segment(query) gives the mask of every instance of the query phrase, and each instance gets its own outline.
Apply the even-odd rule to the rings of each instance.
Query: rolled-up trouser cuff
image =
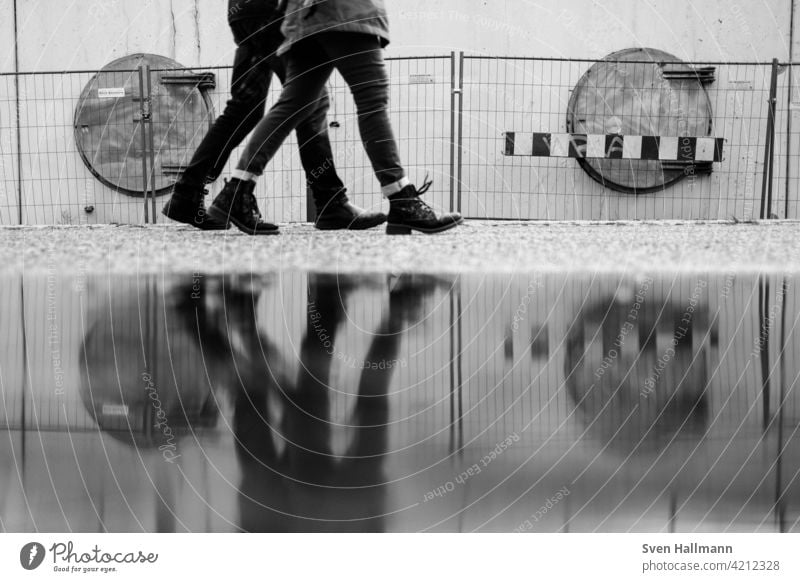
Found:
[[[396,194],[403,190],[406,186],[410,185],[410,180],[406,177],[404,177],[399,180],[393,183],[386,185],[381,188],[383,196],[386,197]]]

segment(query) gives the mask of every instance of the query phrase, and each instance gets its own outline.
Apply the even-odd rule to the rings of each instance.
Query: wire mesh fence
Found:
[[[648,52],[626,51],[601,61],[469,56],[461,54],[387,59],[391,92],[390,115],[404,165],[414,183],[430,173],[435,185],[426,198],[437,209],[459,210],[469,218],[524,219],[715,219],[800,218],[800,93],[797,66],[768,63],[687,63],[670,61]],[[153,55],[147,68],[123,59],[99,71],[0,74],[0,224],[47,224],[142,223],[166,220],[159,212],[166,195],[228,97],[231,67],[182,69]],[[330,81],[329,131],[338,170],[356,204],[375,208],[384,203],[359,137],[357,113],[347,85],[336,73]],[[255,192],[263,212],[271,219],[291,222],[308,220],[307,194],[294,135],[273,160]],[[223,174],[229,174],[242,151],[235,149]],[[272,106],[279,93],[276,79],[265,106]],[[213,195],[222,187],[220,179],[209,187]]]
[[[390,79],[390,117],[401,159],[412,182],[420,184],[427,173],[433,181],[433,186],[426,195],[426,201],[437,209],[449,209],[453,203],[455,154],[454,145],[454,62],[452,56],[387,59]],[[368,207],[379,207],[382,203],[380,190],[361,142],[358,127],[358,116],[349,89],[340,75],[336,74],[331,81],[332,106],[329,117],[332,125],[330,136],[340,167],[344,182],[356,192],[356,201]]]
[[[689,65],[644,60],[635,52],[632,60],[589,61],[466,57],[464,61],[463,183],[462,204],[467,215],[498,218],[599,219],[692,219],[759,218],[771,72],[771,65],[707,63]],[[530,147],[519,155],[505,155],[498,138],[505,132],[528,134],[543,134],[554,146],[531,152]],[[690,141],[689,155],[683,160],[684,139],[692,136],[724,139],[721,163],[697,160],[694,141]],[[577,146],[556,156],[556,137],[566,134]],[[605,150],[590,158],[592,135],[601,137]],[[670,139],[679,146],[677,152],[663,152]],[[649,157],[646,152],[648,139],[652,145]]]
[[[795,64],[780,65],[777,77],[775,138],[774,172],[775,205],[772,211],[779,216],[792,219],[800,219],[800,68]]]

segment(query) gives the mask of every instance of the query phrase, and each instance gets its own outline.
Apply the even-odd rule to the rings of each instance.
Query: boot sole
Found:
[[[208,215],[212,217],[226,225],[226,228],[230,228],[230,224],[235,225],[240,231],[252,236],[275,235],[279,234],[279,229],[277,228],[270,230],[254,231],[224,211],[216,207],[212,204],[207,211]]]
[[[193,218],[188,218],[184,216],[170,214],[166,206],[162,208],[161,214],[177,222],[188,225],[203,231],[226,230],[230,228],[230,224],[226,224],[224,221],[220,221],[220,224],[216,225],[208,225],[204,223],[199,223],[194,222]],[[210,216],[210,211],[206,214]]]
[[[434,229],[427,229],[420,227],[388,223],[386,231],[386,235],[410,235],[414,230],[426,234],[434,234],[441,233],[456,227],[464,222],[463,217],[456,221],[439,227]]]
[[[386,222],[386,216],[359,224],[355,222],[350,222],[346,224],[330,225],[324,225],[315,224],[315,228],[318,230],[328,231],[339,230],[348,230],[357,231],[370,229],[381,225]]]

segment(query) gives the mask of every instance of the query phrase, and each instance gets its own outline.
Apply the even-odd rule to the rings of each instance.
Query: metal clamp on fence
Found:
[[[712,66],[702,67],[693,67],[684,65],[677,67],[667,64],[662,66],[663,76],[664,80],[680,80],[697,81],[704,85],[712,83],[716,81],[716,67]]]
[[[204,72],[200,73],[187,73],[175,74],[165,73],[160,76],[160,82],[165,85],[188,85],[196,87],[200,90],[212,90],[216,89],[216,75],[212,72]]]
[[[185,166],[181,164],[162,164],[161,168],[162,174],[167,175],[178,175],[182,174],[185,169]]]

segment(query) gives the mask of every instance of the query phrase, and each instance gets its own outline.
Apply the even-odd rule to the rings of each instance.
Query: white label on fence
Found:
[[[125,87],[112,88],[98,88],[98,98],[103,99],[117,98],[121,98],[125,96]]]
[[[752,81],[747,80],[730,80],[729,83],[732,90],[752,90],[754,89]]]
[[[409,84],[431,84],[435,82],[433,75],[427,74],[415,74],[409,76]]]
[[[127,405],[118,405],[104,404],[102,407],[102,414],[105,416],[127,416],[129,411],[129,410]]]

